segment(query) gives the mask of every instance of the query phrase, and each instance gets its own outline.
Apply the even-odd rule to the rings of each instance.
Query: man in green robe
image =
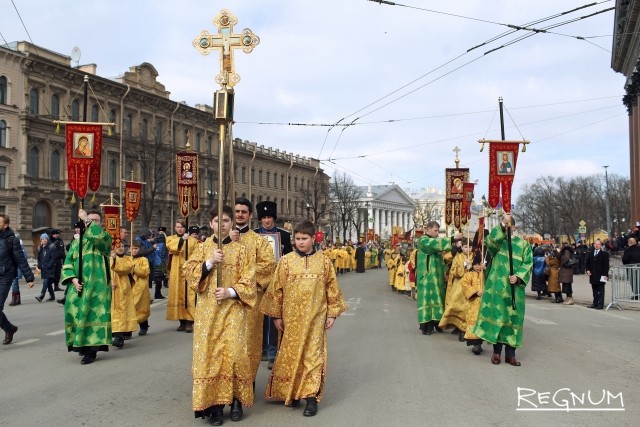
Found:
[[[493,364],[500,364],[502,348],[506,344],[505,357],[505,362],[515,366],[522,365],[515,359],[515,348],[522,346],[522,338],[525,309],[525,288],[530,279],[533,263],[532,251],[529,243],[515,234],[516,230],[515,225],[510,213],[505,213],[501,224],[494,228],[486,240],[487,247],[493,258],[481,302],[476,326],[472,330],[473,334],[490,343],[494,344],[494,350],[491,360]],[[506,225],[511,223],[512,236],[511,240],[512,250],[513,275],[510,275],[509,252]],[[512,309],[512,285],[514,289],[516,310]]]
[[[421,330],[424,335],[431,335],[435,329],[441,331],[437,326],[443,316],[445,288],[446,283],[444,274],[445,264],[442,253],[452,251],[451,239],[446,237],[439,237],[439,224],[435,221],[429,221],[426,226],[425,235],[421,236],[416,245],[417,249],[415,270],[417,294],[418,318]],[[454,238],[459,239],[463,236],[459,233]]]
[[[95,359],[98,351],[108,351],[112,336],[111,325],[111,299],[112,291],[109,278],[107,261],[111,251],[112,237],[101,228],[101,213],[92,210],[89,214],[81,209],[78,216],[87,225],[82,238],[82,277],[79,281],[79,239],[75,239],[70,247],[63,266],[61,278],[61,283],[68,287],[65,305],[65,335],[68,351],[75,351],[83,355],[82,364],[91,364]]]

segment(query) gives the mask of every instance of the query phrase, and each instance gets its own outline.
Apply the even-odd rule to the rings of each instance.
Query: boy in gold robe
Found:
[[[460,285],[464,293],[466,300],[465,308],[466,330],[464,337],[468,346],[472,346],[472,352],[477,355],[481,354],[483,350],[481,346],[484,341],[470,331],[475,326],[480,308],[481,298],[484,288],[484,272],[485,265],[480,252],[477,252],[473,260],[473,265],[471,270],[468,269],[460,281]]]
[[[386,266],[388,270],[389,278],[389,284],[392,290],[392,291],[396,291],[395,284],[395,278],[399,255],[395,252],[391,252],[390,256],[386,260]]]
[[[111,311],[111,319],[113,340],[112,345],[119,348],[124,347],[124,340],[131,336],[132,332],[138,329],[137,315],[133,298],[132,285],[129,276],[133,268],[133,262],[132,257],[124,254],[124,244],[120,243],[112,252],[111,259],[111,274],[112,288]]]
[[[252,406],[254,400],[253,377],[248,348],[248,328],[251,309],[256,303],[256,286],[254,280],[254,268],[248,261],[247,251],[243,245],[232,241],[229,235],[231,229],[233,210],[225,205],[221,222],[215,207],[210,212],[210,224],[213,235],[197,247],[183,266],[183,271],[190,289],[198,294],[198,302],[194,315],[193,359],[192,366],[193,381],[192,404],[196,418],[210,416],[210,425],[223,425],[223,409],[225,404],[231,404],[231,421],[239,421],[243,414],[242,406]],[[222,239],[222,249],[218,249],[218,238]],[[221,270],[222,282],[218,281],[218,271]]]
[[[140,328],[138,335],[142,336],[146,335],[149,327],[148,320],[150,316],[150,297],[148,287],[148,278],[150,274],[150,270],[149,263],[146,257],[139,255],[140,249],[140,244],[136,241],[131,242],[131,254],[133,266],[129,274],[134,283],[132,289],[133,299],[138,323]]]
[[[302,221],[294,227],[295,250],[281,258],[276,269],[273,282],[264,295],[260,308],[263,313],[274,318],[274,324],[281,334],[280,347],[266,388],[265,397],[269,399],[284,400],[286,406],[297,406],[301,397],[307,401],[303,416],[314,416],[317,412],[317,405],[323,395],[327,369],[327,332],[333,325],[335,320],[347,307],[329,259],[321,253],[316,252],[313,245],[316,228],[310,221]]]

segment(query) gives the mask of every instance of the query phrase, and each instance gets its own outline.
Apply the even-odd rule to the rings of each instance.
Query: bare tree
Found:
[[[165,135],[155,135],[152,141],[148,141],[137,154],[136,160],[140,166],[141,176],[138,178],[145,183],[142,187],[142,194],[140,210],[142,226],[148,227],[152,219],[158,198],[162,194],[166,194],[168,186],[171,180],[171,172],[174,165],[173,161],[174,157],[168,145],[164,143],[165,139]]]
[[[331,208],[333,215],[333,220],[338,224],[334,227],[342,232],[343,242],[347,240],[347,233],[351,236],[352,227],[353,223],[357,221],[357,211],[362,193],[361,189],[355,185],[351,177],[345,173],[341,173],[335,172],[330,182],[329,191],[329,195],[331,198]]]
[[[311,180],[312,184],[306,187],[300,186],[298,190],[299,197],[301,202],[301,206],[309,208],[310,220],[317,225],[319,220],[324,217],[325,217],[329,209],[328,203],[329,199],[329,184],[328,176],[324,174],[318,174]]]
[[[416,227],[423,228],[428,222],[434,220],[439,222],[442,218],[442,203],[440,203],[436,200],[420,200],[414,211],[413,220]]]

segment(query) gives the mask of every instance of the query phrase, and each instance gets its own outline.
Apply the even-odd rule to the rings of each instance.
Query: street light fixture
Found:
[[[307,217],[308,220],[310,220],[310,213],[311,205],[308,203],[306,203]]]

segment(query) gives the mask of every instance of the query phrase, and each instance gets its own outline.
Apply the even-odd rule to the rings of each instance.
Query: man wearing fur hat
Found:
[[[276,261],[281,257],[293,251],[290,234],[289,232],[276,226],[277,214],[277,204],[272,201],[264,201],[259,203],[255,206],[261,226],[254,230],[257,234],[273,234],[278,233],[280,238],[280,253],[276,254]],[[272,318],[265,316],[263,324],[263,355],[265,352],[268,360],[268,368],[271,369],[277,352],[277,347],[278,333]]]

